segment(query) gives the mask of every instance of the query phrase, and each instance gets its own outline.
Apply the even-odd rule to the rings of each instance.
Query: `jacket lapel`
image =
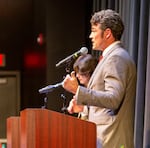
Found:
[[[117,49],[121,47],[122,47],[121,43],[119,43],[117,44],[108,51],[104,57],[103,55],[103,59],[99,62],[94,71],[90,79],[87,87],[90,88],[91,88],[93,81],[93,80],[96,75],[100,70],[101,67],[107,58],[110,57],[113,52],[115,52],[115,49]]]

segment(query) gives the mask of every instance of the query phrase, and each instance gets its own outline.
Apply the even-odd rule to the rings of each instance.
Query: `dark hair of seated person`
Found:
[[[95,57],[90,54],[84,54],[86,55],[82,55],[79,57],[78,58],[75,62],[73,66],[74,71],[77,73],[81,74],[82,75],[89,75],[91,76],[93,72],[94,71],[96,66],[97,66],[98,61]]]

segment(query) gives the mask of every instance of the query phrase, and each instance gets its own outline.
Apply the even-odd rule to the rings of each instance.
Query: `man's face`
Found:
[[[91,39],[92,45],[92,49],[95,50],[104,50],[105,46],[105,44],[104,31],[100,29],[100,24],[96,24],[98,25],[92,25],[91,28],[91,32],[89,38]]]

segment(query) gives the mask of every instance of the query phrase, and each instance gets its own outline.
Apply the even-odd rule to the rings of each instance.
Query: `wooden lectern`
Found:
[[[79,119],[76,118],[65,114],[60,113],[46,109],[26,109],[20,112],[20,121],[16,123],[20,122],[20,126],[16,126],[16,130],[17,131],[12,131],[9,125],[13,125],[14,120],[11,119],[11,118],[7,120],[7,136],[7,142],[9,147],[7,148],[18,148],[16,147],[12,147],[10,146],[14,144],[13,143],[11,136],[16,136],[12,134],[14,133],[18,133],[19,130],[20,135],[20,140],[18,137],[18,144],[20,144],[20,148],[96,148],[96,125],[93,123]],[[17,127],[21,127],[19,129]]]
[[[20,117],[16,117],[15,116],[7,118],[7,148],[21,148],[20,145]]]

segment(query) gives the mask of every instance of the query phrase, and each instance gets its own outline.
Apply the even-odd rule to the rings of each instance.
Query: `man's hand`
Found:
[[[79,84],[78,85],[78,81],[75,75],[75,74],[74,70],[72,73],[71,71],[71,75],[68,74],[65,78],[62,85],[64,89],[65,89],[70,92],[74,94],[76,94],[77,89]]]
[[[83,106],[81,105],[77,105],[76,99],[74,97],[70,102],[68,108],[67,109],[70,114],[74,113],[78,113],[83,111]]]

